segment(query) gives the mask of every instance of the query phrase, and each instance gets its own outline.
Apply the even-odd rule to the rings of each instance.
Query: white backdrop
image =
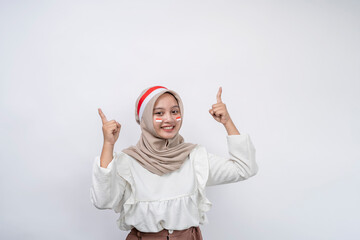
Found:
[[[0,6],[0,100],[1,110],[0,239],[125,239],[127,232],[120,231],[116,225],[117,214],[108,210],[101,211],[92,206],[89,198],[92,164],[95,156],[100,154],[102,145],[101,122],[96,109],[100,106],[109,119],[115,119],[122,124],[121,134],[115,148],[116,152],[137,142],[140,131],[134,119],[134,103],[138,95],[144,88],[154,85],[164,85],[180,93],[185,105],[185,117],[181,133],[186,141],[201,144],[210,152],[221,155],[227,155],[225,129],[208,114],[208,110],[215,101],[218,87],[223,86],[223,100],[240,131],[249,133],[257,150],[258,174],[247,181],[207,188],[207,195],[214,206],[208,214],[210,224],[201,227],[205,240],[232,239],[263,240],[360,239],[359,175],[360,117],[359,105],[360,75],[360,1],[350,1],[141,1],[1,1]]]

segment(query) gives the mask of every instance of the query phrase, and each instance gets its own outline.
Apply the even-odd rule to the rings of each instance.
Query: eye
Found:
[[[159,115],[159,116],[163,115],[163,112],[155,112],[154,115]]]
[[[179,112],[179,110],[172,110],[172,114],[178,114]]]

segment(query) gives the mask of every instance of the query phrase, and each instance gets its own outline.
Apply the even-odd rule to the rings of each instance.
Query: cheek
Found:
[[[154,116],[153,122],[153,126],[156,132],[158,132],[160,130],[162,122],[162,119],[156,118]]]
[[[156,118],[158,117],[154,118],[154,124],[157,123],[162,123],[163,119],[162,121],[162,118]]]

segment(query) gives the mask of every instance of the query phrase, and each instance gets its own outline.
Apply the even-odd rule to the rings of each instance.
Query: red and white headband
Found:
[[[167,88],[160,86],[155,86],[150,88],[140,97],[137,108],[137,113],[139,117],[139,122],[141,122],[142,115],[146,106],[151,99],[157,94],[164,90],[164,89],[167,90]]]

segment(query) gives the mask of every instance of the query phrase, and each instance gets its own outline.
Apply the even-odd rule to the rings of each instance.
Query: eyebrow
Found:
[[[157,107],[159,108],[154,108],[154,110],[160,109],[164,109],[166,108]],[[175,108],[175,107],[179,108],[179,106],[177,105],[173,106],[170,108]]]

